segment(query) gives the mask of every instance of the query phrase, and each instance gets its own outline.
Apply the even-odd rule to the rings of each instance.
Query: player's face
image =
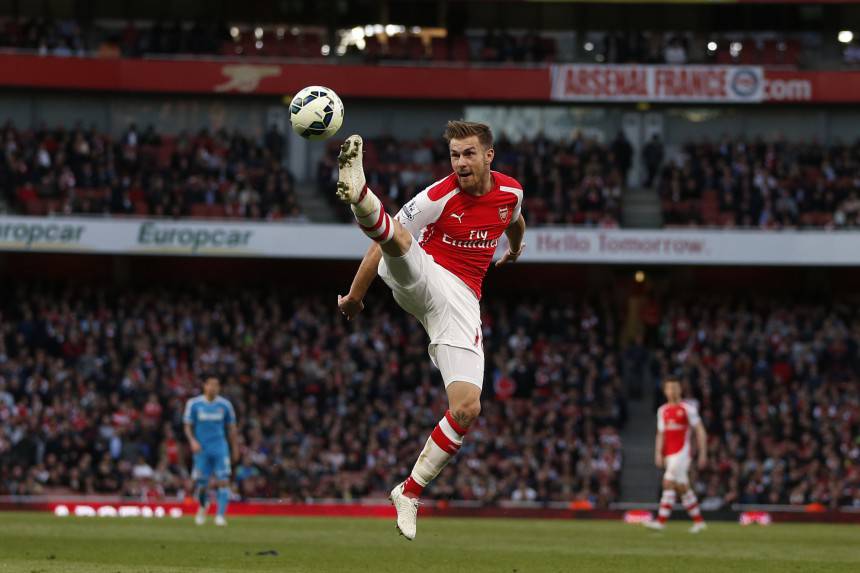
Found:
[[[220,384],[217,378],[211,377],[204,382],[204,393],[209,399],[213,398],[219,394],[220,388]]]
[[[466,138],[449,140],[449,148],[452,168],[457,175],[460,189],[467,192],[479,192],[485,185],[489,177],[490,167],[494,154],[493,148],[485,149],[476,136],[471,136]]]
[[[666,382],[663,388],[664,394],[668,402],[676,402],[680,400],[681,396],[681,387],[679,383],[675,382]]]

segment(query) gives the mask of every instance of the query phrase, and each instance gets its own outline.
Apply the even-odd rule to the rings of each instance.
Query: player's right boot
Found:
[[[408,540],[412,540],[416,537],[417,523],[417,513],[420,502],[417,498],[412,498],[405,495],[403,491],[404,484],[401,483],[396,486],[392,490],[389,498],[397,513],[397,519],[396,526],[400,533]]]
[[[666,525],[656,520],[651,520],[643,523],[646,528],[656,531],[661,531],[665,530]]]
[[[366,185],[366,180],[363,168],[363,141],[359,135],[350,135],[342,145],[338,157],[339,170],[336,196],[347,204],[354,204],[358,202],[361,194]]]
[[[707,524],[703,521],[699,521],[701,522],[694,523],[688,531],[692,534],[697,534],[707,529]]]
[[[206,517],[208,509],[208,505],[204,506],[200,506],[195,516],[195,524],[199,526],[204,525],[206,521]]]

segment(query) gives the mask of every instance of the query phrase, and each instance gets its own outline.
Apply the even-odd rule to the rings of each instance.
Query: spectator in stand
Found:
[[[46,288],[19,282],[0,287],[0,495],[57,494],[112,494],[138,498],[191,494],[188,445],[178,441],[183,402],[196,391],[198,372],[216,372],[223,381],[223,393],[234,404],[240,424],[241,460],[234,475],[236,490],[244,497],[275,497],[287,500],[384,496],[393,477],[409,469],[395,466],[396,452],[420,446],[446,400],[440,377],[422,358],[426,341],[419,325],[389,305],[348,324],[327,310],[329,295],[202,288],[135,290],[62,287]],[[519,295],[496,299],[484,318],[488,381],[507,378],[514,387],[498,396],[487,383],[481,418],[446,478],[433,486],[431,496],[493,503],[522,497],[539,501],[580,501],[602,507],[617,499],[621,464],[619,430],[625,421],[613,311],[604,303],[592,304],[563,297],[532,299]]]
[[[611,145],[611,151],[615,158],[616,163],[621,175],[623,184],[626,185],[628,178],[628,173],[632,166],[633,152],[633,148],[630,142],[627,138],[622,130],[619,130]]]
[[[843,52],[843,60],[845,64],[854,65],[860,64],[860,41],[856,40],[846,46]]]
[[[645,186],[650,188],[654,182],[660,167],[663,162],[664,156],[664,147],[659,135],[653,134],[650,140],[644,147],[642,151],[642,156],[646,169],[646,175]]]
[[[681,37],[672,37],[666,46],[664,52],[665,63],[671,65],[684,65],[687,61],[687,50]]]

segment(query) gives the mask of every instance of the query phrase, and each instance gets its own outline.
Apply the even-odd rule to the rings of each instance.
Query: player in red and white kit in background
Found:
[[[378,198],[367,187],[362,164],[363,143],[359,135],[350,136],[342,146],[339,156],[338,198],[349,204],[363,232],[375,241],[363,259],[347,295],[338,297],[339,310],[350,320],[364,308],[363,299],[377,273],[387,283],[399,305],[419,320],[430,337],[429,356],[441,372],[450,406],[432,432],[406,480],[395,486],[389,497],[397,512],[397,528],[409,541],[415,537],[419,496],[460,448],[467,431],[480,413],[480,395],[483,383],[484,361],[479,303],[482,282],[503,233],[508,237],[509,247],[496,266],[515,262],[524,250],[525,222],[521,214],[522,187],[515,179],[489,169],[494,156],[492,132],[486,124],[453,120],[446,126],[445,137],[448,142],[453,173],[428,187],[407,203],[393,219],[387,214]]]
[[[681,496],[682,503],[693,521],[690,533],[698,533],[706,528],[695,493],[689,486],[688,472],[691,460],[690,443],[691,430],[695,432],[696,437],[699,469],[704,469],[707,463],[707,435],[697,410],[693,405],[681,401],[682,392],[680,382],[675,379],[667,379],[662,386],[667,402],[657,410],[657,429],[655,449],[655,463],[658,468],[665,468],[662,493],[657,520],[644,523],[648,527],[655,530],[663,530],[676,500],[676,494]]]

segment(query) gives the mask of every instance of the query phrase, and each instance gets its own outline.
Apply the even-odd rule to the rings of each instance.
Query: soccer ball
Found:
[[[338,95],[331,89],[320,86],[309,86],[297,93],[290,103],[290,119],[293,129],[298,135],[311,140],[319,140],[326,139],[335,134],[342,125],[344,114],[344,107]]]

